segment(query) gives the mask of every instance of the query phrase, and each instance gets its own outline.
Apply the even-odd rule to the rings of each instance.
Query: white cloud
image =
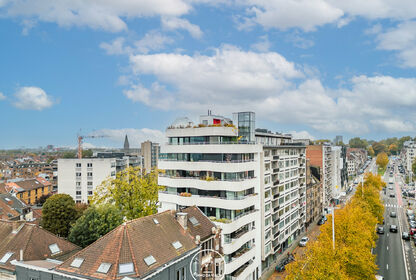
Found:
[[[138,53],[144,53],[146,54],[151,51],[159,51],[165,48],[169,44],[171,44],[175,41],[169,37],[164,35],[157,31],[150,31],[144,35],[142,39],[133,42],[127,43],[125,37],[119,37],[110,42],[111,43],[103,42],[100,44],[100,48],[104,49],[108,55],[113,55],[133,54]]]
[[[1,91],[0,94],[0,101],[6,99],[6,97]]]
[[[405,121],[397,119],[391,119],[389,118],[387,119],[372,120],[371,123],[377,127],[379,129],[390,132],[391,133],[395,133],[404,132],[415,131],[415,124],[409,121]]]
[[[17,108],[25,110],[36,110],[40,111],[47,108],[51,107],[54,103],[51,97],[47,95],[43,89],[36,87],[22,87],[13,95],[17,100],[13,103]]]
[[[196,25],[189,22],[188,20],[180,18],[174,17],[162,17],[162,25],[164,29],[170,30],[183,29],[189,32],[192,37],[197,38],[201,38],[203,34],[199,26]]]
[[[303,37],[298,33],[300,32],[293,32],[285,37],[288,42],[290,42],[296,47],[303,49],[307,49],[313,46],[314,46],[314,41],[307,39]]]
[[[260,41],[251,45],[251,48],[254,50],[261,52],[268,52],[271,46],[271,44],[268,39],[268,36],[266,35],[260,37]]]
[[[145,128],[140,129],[130,128],[123,129],[103,129],[97,130],[89,135],[104,135],[107,137],[102,139],[108,139],[113,142],[117,144],[121,147],[124,142],[125,136],[126,134],[128,136],[129,142],[131,148],[135,147],[138,148],[142,142],[149,140],[153,142],[161,143],[162,144],[166,142],[165,134],[162,131],[153,129]]]
[[[396,51],[399,59],[400,64],[406,67],[416,67],[416,21],[409,21],[397,25],[396,27],[383,32],[380,30],[377,36],[378,48],[383,50],[387,50]]]
[[[127,0],[77,0],[73,1],[61,0],[32,0],[28,1],[24,0],[6,0],[3,4],[3,8],[6,16],[21,18],[29,18],[36,21],[53,22],[63,27],[80,26],[86,26],[93,29],[100,29],[112,32],[118,32],[127,29],[127,25],[124,19],[157,16],[180,16],[188,13],[191,7],[185,0],[139,0],[135,1]]]
[[[315,138],[315,137],[311,135],[308,131],[304,130],[302,131],[289,131],[288,133],[292,135],[294,139],[309,139],[314,140]]]

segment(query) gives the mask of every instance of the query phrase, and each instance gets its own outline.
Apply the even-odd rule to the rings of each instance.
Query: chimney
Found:
[[[178,212],[176,215],[176,218],[180,225],[186,230],[187,228],[187,213]]]
[[[20,249],[20,261],[23,261],[23,249]]]
[[[199,239],[201,239],[200,236],[201,235],[196,235],[195,240],[195,242],[198,246],[201,242],[201,240]]]

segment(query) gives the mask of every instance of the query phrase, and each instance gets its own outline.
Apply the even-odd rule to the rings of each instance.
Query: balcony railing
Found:
[[[257,193],[247,195],[243,196],[233,197],[221,197],[217,196],[201,195],[194,194],[188,193],[184,193],[187,195],[181,195],[181,193],[171,193],[167,191],[159,191],[159,193],[163,193],[171,195],[175,195],[183,197],[191,197],[210,198],[227,200],[243,200],[257,195]]]
[[[241,218],[253,213],[257,212],[259,210],[253,209],[255,210],[251,210],[239,215],[240,216],[235,217],[232,219],[223,218],[218,220],[219,219],[211,219],[212,221],[222,223],[231,223],[236,221],[240,219]]]
[[[207,177],[187,177],[173,176],[165,174],[159,173],[159,177],[164,177],[172,179],[192,179],[196,180],[213,181],[224,181],[239,182],[256,178],[255,176],[253,177],[242,178],[228,179],[223,179],[208,177],[211,179],[207,179]]]
[[[167,159],[163,159],[159,158],[159,161],[170,162],[187,163],[207,162],[212,163],[243,163],[252,162],[256,161],[254,159],[244,160],[228,160],[230,161],[225,160],[221,161],[217,160],[205,160],[189,161],[181,160]]]
[[[257,143],[253,142],[230,142],[228,141],[224,142],[220,141],[218,142],[206,142],[188,143],[180,143],[182,144],[174,143],[170,143],[168,142],[164,144],[174,146],[191,145],[225,145],[254,145]]]

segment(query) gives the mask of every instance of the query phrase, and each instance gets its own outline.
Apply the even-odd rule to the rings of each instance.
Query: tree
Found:
[[[389,161],[388,157],[386,153],[383,152],[377,155],[376,164],[383,169],[385,169],[386,168]]]
[[[370,147],[369,145],[368,150],[368,155],[372,157],[374,157],[375,153],[371,145]]]
[[[363,139],[360,139],[360,137],[354,137],[356,138],[351,138],[349,141],[349,146],[352,148],[359,148],[366,149],[368,145],[368,144],[367,140]]]
[[[128,220],[150,215],[157,212],[158,195],[158,191],[164,189],[157,182],[158,170],[153,170],[147,174],[142,174],[140,167],[130,167],[116,174],[116,179],[109,179],[105,181],[98,187],[96,189],[91,200],[93,204],[99,205],[108,203],[116,206]]]
[[[71,196],[66,194],[55,194],[47,199],[42,208],[42,215],[41,226],[47,230],[62,237],[67,237],[72,223],[76,220],[77,213],[75,207],[75,203]]]
[[[414,176],[416,176],[416,157],[413,161],[412,166],[413,177]]]
[[[374,142],[372,145],[372,147],[375,153],[375,155],[377,155],[382,152],[385,152],[386,150],[386,146],[383,144],[379,142]]]
[[[93,156],[93,151],[90,149],[86,150],[82,150],[82,158],[89,158]]]
[[[394,143],[393,143],[391,144],[390,144],[388,149],[391,154],[393,154],[397,155],[398,150],[398,146]]]
[[[315,140],[314,143],[316,145],[320,145],[326,143],[330,143],[332,142],[328,139],[317,139],[319,140]]]
[[[106,234],[118,226],[123,222],[123,217],[120,210],[113,205],[102,205],[100,206],[92,206],[87,209],[81,217],[77,220],[72,228],[71,228],[68,239],[72,242],[82,247],[85,247],[94,242],[102,236]]]
[[[36,198],[35,204],[39,206],[42,206],[46,201],[52,194],[50,192],[49,194],[45,194],[41,196],[37,199]]]
[[[412,137],[408,136],[403,136],[405,137],[401,137],[398,141],[398,148],[399,152],[403,147],[403,143],[406,141],[408,141],[412,140]]]
[[[74,158],[76,157],[76,153],[73,151],[66,151],[68,152],[64,152],[62,156],[64,158]]]

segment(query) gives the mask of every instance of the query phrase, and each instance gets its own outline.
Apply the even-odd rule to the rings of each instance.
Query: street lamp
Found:
[[[333,248],[335,251],[335,218],[334,220],[335,213],[335,209],[340,209],[340,207],[335,207],[335,203],[333,203],[332,210],[332,234]]]

